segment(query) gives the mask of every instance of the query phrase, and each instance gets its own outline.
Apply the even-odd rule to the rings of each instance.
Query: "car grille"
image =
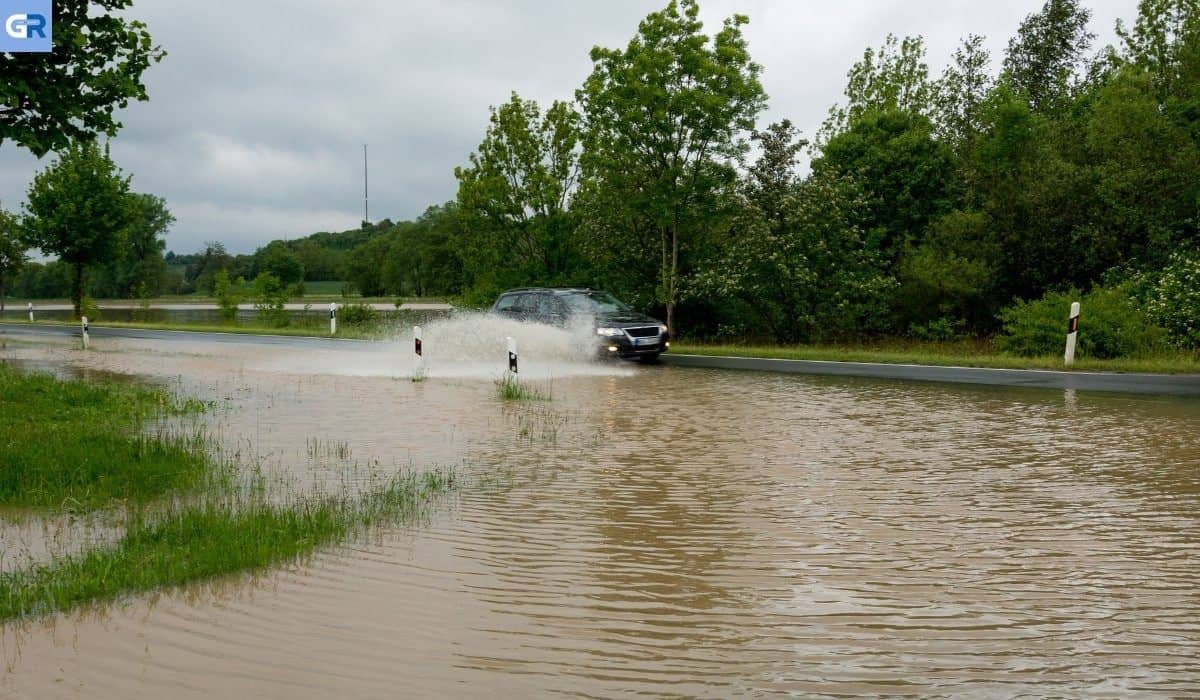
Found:
[[[656,326],[644,327],[626,328],[624,329],[629,336],[637,338],[656,337],[659,335],[659,328]]]

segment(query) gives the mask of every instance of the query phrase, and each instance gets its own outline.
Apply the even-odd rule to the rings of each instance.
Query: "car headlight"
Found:
[[[623,335],[624,333],[623,329],[619,328],[601,327],[596,329],[597,334],[606,337],[614,337]]]
[[[658,328],[659,330],[659,334],[662,335],[666,334],[668,331],[668,327],[664,324],[659,324]]]

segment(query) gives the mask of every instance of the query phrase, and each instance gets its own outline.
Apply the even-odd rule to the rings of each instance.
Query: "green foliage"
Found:
[[[1035,110],[1048,110],[1060,105],[1068,98],[1072,80],[1095,36],[1087,30],[1091,12],[1078,0],[1047,0],[1041,10],[1026,17],[1019,28],[1017,36],[1010,40],[1004,64],[1005,79],[1018,92],[1026,96]]]
[[[7,293],[18,272],[24,267],[26,255],[26,246],[20,237],[20,228],[19,223],[15,216],[0,207],[0,310],[4,310]]]
[[[1135,357],[1160,349],[1165,340],[1164,331],[1153,323],[1135,304],[1123,288],[1107,289],[1098,287],[1084,297],[1074,290],[1066,293],[1052,292],[1033,302],[1019,301],[1001,312],[1003,331],[997,340],[997,347],[1002,351],[1026,357],[1060,354],[1064,351],[1070,305],[1074,300],[1081,300],[1080,325],[1076,352],[1080,357],[1105,358]]]
[[[954,202],[955,184],[952,150],[934,138],[932,124],[928,118],[909,112],[892,109],[881,111],[868,111],[849,125],[847,130],[831,138],[813,164],[814,173],[836,177],[851,177],[858,183],[867,199],[860,224],[868,235],[868,243],[881,254],[890,268],[903,249],[915,244],[930,222],[950,209]]]
[[[84,293],[84,276],[86,267],[111,261],[121,254],[120,246],[125,242],[131,216],[129,200],[129,178],[123,175],[106,152],[93,142],[81,142],[73,145],[45,170],[35,176],[28,190],[23,231],[25,242],[49,254],[55,254],[75,268],[75,276],[72,292],[76,315],[80,314],[80,302]]]
[[[901,40],[889,33],[879,50],[869,47],[864,51],[863,58],[852,66],[847,76],[848,80],[845,90],[846,105],[833,107],[819,134],[819,143],[823,144],[871,111],[898,111],[910,114],[928,116],[933,101],[935,86],[929,82],[923,37],[905,37]]]
[[[869,249],[857,224],[865,203],[851,180],[816,176],[803,182],[794,182],[785,164],[795,156],[794,144],[778,133],[764,143],[764,153],[746,186],[751,213],[739,221],[734,236],[721,258],[694,277],[692,293],[738,302],[738,310],[751,316],[780,342],[806,341],[816,338],[869,334],[884,329],[887,323],[886,300],[894,281],[882,271],[879,256]],[[777,210],[772,218],[766,212],[771,206]]]
[[[285,285],[290,285],[301,283],[305,278],[305,269],[299,257],[285,246],[282,242],[274,241],[256,253],[255,268],[258,273],[266,272],[276,277]]]
[[[957,319],[976,328],[987,327],[997,309],[992,305],[1000,260],[1000,246],[992,238],[987,216],[980,212],[955,211],[943,216],[931,225],[923,243],[903,255],[898,268],[900,287],[895,299],[895,309],[903,323],[919,326],[950,319]]]
[[[376,309],[368,304],[347,303],[338,309],[338,318],[339,322],[351,326],[368,326],[373,325],[378,322],[380,315]]]
[[[30,506],[103,507],[114,499],[143,500],[196,487],[209,470],[204,453],[189,439],[142,434],[142,424],[163,413],[182,410],[182,405],[167,394],[121,382],[60,381],[48,375],[25,375],[0,364],[0,413],[5,416],[5,437],[0,442],[0,504]]]
[[[1183,347],[1200,348],[1200,252],[1176,252],[1153,286],[1146,304],[1150,315],[1169,332],[1172,343]]]
[[[73,142],[90,140],[101,134],[113,136],[122,125],[114,117],[114,110],[133,100],[144,101],[148,98],[142,78],[145,69],[165,57],[165,52],[153,43],[145,24],[129,17],[126,11],[132,4],[131,0],[54,0],[54,41],[52,53],[0,53],[0,106],[0,145],[10,139],[39,157],[53,150],[64,150]]]
[[[262,272],[253,281],[252,286],[255,303],[255,308],[261,321],[275,327],[284,327],[289,324],[290,318],[285,308],[285,304],[290,296],[289,290],[285,287],[279,278],[268,272]]]
[[[238,290],[241,285],[236,285],[230,280],[229,273],[225,270],[219,270],[213,277],[213,293],[217,301],[220,317],[226,321],[233,321],[237,319],[238,306],[241,301],[241,295]]]
[[[464,272],[472,289],[491,297],[508,287],[526,284],[549,284],[562,281],[568,269],[579,264],[572,233],[574,228],[568,208],[569,197],[579,182],[580,115],[568,104],[555,101],[543,115],[536,102],[523,100],[514,92],[508,102],[492,110],[489,126],[477,153],[470,154],[470,167],[454,169],[459,183],[457,210],[464,224],[458,244],[464,248]]]

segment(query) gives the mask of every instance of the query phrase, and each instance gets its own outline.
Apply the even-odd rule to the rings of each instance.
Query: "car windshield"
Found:
[[[591,315],[631,311],[630,307],[607,292],[595,291],[591,292],[575,292],[561,295],[560,297],[565,303],[571,312],[577,314],[587,314]]]

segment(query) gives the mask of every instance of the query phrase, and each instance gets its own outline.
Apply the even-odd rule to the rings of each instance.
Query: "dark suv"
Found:
[[[599,352],[603,355],[638,359],[650,363],[669,348],[668,328],[659,321],[636,311],[607,292],[585,288],[524,288],[507,291],[500,295],[491,309],[490,313],[512,319],[568,327],[585,319],[594,326]]]

